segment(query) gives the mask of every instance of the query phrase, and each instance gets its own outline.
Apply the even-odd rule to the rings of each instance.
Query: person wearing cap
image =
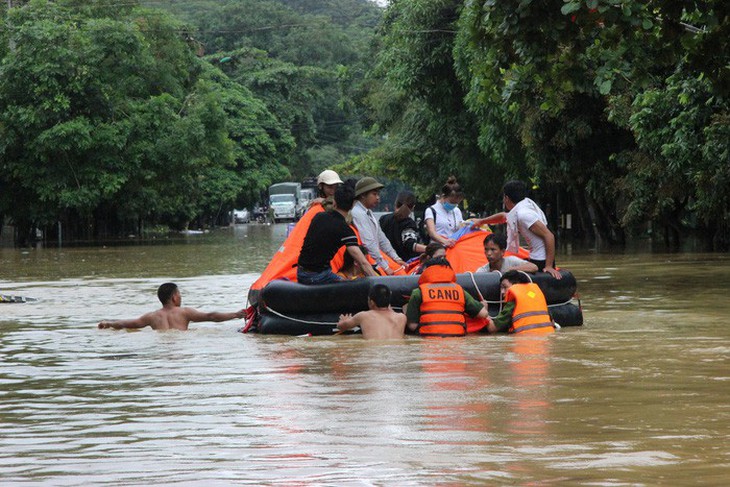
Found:
[[[372,211],[378,204],[380,200],[380,191],[384,186],[373,177],[362,177],[355,185],[355,196],[356,200],[351,211],[353,223],[359,232],[361,241],[377,264],[387,275],[392,275],[394,271],[380,252],[385,253],[401,266],[405,266],[405,262],[399,256],[382,230]]]
[[[353,229],[346,223],[346,216],[353,203],[354,193],[352,188],[343,184],[336,189],[334,196],[334,206],[332,211],[319,212],[313,218],[305,236],[297,263],[297,281],[302,284],[316,285],[342,281],[344,279],[332,272],[331,261],[341,246],[346,246],[346,252],[350,254],[367,276],[378,276],[358,246],[358,240]]]
[[[317,179],[318,197],[312,200],[310,207],[315,204],[321,204],[327,212],[333,208],[334,197],[335,191],[339,185],[343,183],[338,174],[332,170],[324,170],[319,175]]]

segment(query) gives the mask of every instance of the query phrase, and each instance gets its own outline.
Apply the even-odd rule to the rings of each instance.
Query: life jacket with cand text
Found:
[[[434,265],[427,268],[421,275],[419,279],[419,287],[422,298],[418,331],[421,336],[447,337],[464,336],[466,332],[466,322],[464,314],[465,308],[465,291],[456,281],[456,275],[450,267]]]
[[[514,284],[507,291],[505,298],[505,302],[515,301],[515,308],[512,315],[512,324],[509,330],[510,333],[531,334],[546,334],[554,332],[554,324],[549,313],[544,295],[540,288],[534,283],[527,283],[525,284]]]

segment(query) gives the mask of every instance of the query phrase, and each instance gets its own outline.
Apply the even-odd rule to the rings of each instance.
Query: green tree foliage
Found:
[[[502,180],[502,173],[496,168],[490,171],[491,157],[478,149],[476,119],[466,108],[464,102],[465,93],[456,76],[453,53],[457,22],[462,2],[455,0],[398,0],[391,2],[382,25],[375,67],[370,76],[367,102],[372,109],[377,131],[385,137],[384,144],[361,161],[368,170],[412,183],[422,196],[429,196],[439,190],[450,174],[457,174],[474,202],[482,201],[495,192]]]
[[[163,222],[182,228],[195,218],[212,218],[221,208],[252,195],[285,172],[278,161],[292,149],[291,136],[245,88],[227,82],[224,76],[196,58],[179,22],[161,13],[131,6],[122,8],[112,2],[50,2],[35,0],[23,7],[8,12],[8,36],[14,46],[6,53],[0,69],[0,212],[10,216],[21,229],[63,221],[73,232],[87,237],[128,227],[129,222]]]
[[[706,2],[605,0],[566,0],[559,2],[477,0],[468,2],[440,0],[393,1],[385,17],[376,77],[384,80],[382,88],[374,86],[369,98],[378,126],[392,145],[389,156],[401,149],[398,170],[402,176],[421,162],[431,176],[460,170],[472,177],[522,177],[568,198],[578,216],[578,229],[590,235],[594,228],[607,241],[624,241],[624,232],[643,220],[652,220],[676,235],[693,225],[712,234],[718,246],[728,233],[728,203],[721,192],[707,190],[727,183],[728,145],[722,138],[727,132],[728,108],[728,7],[721,1]],[[466,169],[444,155],[445,149],[477,143],[482,155],[468,161]],[[442,127],[443,120],[459,124],[460,134]],[[444,106],[449,101],[469,112],[469,116]],[[444,161],[445,170],[430,158],[434,153]]]
[[[367,48],[382,11],[375,5],[365,0],[293,1],[272,0],[218,1],[200,0],[171,5],[167,7],[197,27],[196,38],[212,63],[218,65],[231,77],[251,90],[282,123],[289,128],[296,145],[295,150],[285,162],[293,178],[298,179],[312,175],[374,145],[363,132],[365,120],[355,101],[358,95],[360,79],[367,63]]]

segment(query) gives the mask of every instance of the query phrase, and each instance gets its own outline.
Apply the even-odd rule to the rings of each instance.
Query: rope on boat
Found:
[[[279,317],[284,319],[303,324],[318,325],[329,325],[335,327],[333,331],[337,331],[337,322],[323,322],[307,320],[291,317],[277,311],[267,305],[266,310]],[[547,308],[570,304],[573,300],[572,296],[569,300],[561,303],[549,304]],[[488,301],[481,299],[489,304],[499,304],[500,306],[499,312],[502,312],[503,301]],[[473,274],[469,272],[472,281],[480,297],[480,298],[484,298],[476,285]],[[489,316],[493,318],[498,315],[493,316]],[[398,309],[397,307],[393,309]]]
[[[288,316],[275,310],[272,308],[267,306],[265,309],[275,315],[288,320],[304,324],[321,325],[327,325],[336,326],[338,322],[320,322],[300,319]]]
[[[475,280],[474,273],[472,272],[468,272],[473,285],[477,292],[481,302],[485,302],[488,304],[499,304],[499,310],[497,315],[492,316],[488,314],[489,317],[492,318],[496,317],[502,310],[503,305],[503,301],[500,294],[500,301],[489,301],[485,300]],[[502,275],[500,271],[496,271],[501,276]]]
[[[547,305],[548,308],[553,307],[562,306],[567,304],[571,304],[573,302],[574,298],[571,297],[570,299],[564,302],[560,303],[551,304]]]

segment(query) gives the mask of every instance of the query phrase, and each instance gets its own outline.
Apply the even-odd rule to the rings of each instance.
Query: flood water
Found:
[[[101,319],[131,318],[158,307],[155,294],[158,284],[172,279],[180,285],[184,305],[210,310],[231,311],[245,306],[248,289],[283,239],[287,227],[252,224],[155,244],[100,248],[0,249],[0,293],[38,298],[34,303],[0,304],[0,484],[95,485],[529,485],[726,485],[730,476],[730,298],[730,255],[559,252],[559,262],[577,276],[585,317],[585,326],[564,329],[545,340],[487,335],[448,340],[423,340],[413,336],[397,342],[367,342],[358,336],[300,338],[236,333],[242,322],[191,324],[190,332],[118,331],[96,329]]]

